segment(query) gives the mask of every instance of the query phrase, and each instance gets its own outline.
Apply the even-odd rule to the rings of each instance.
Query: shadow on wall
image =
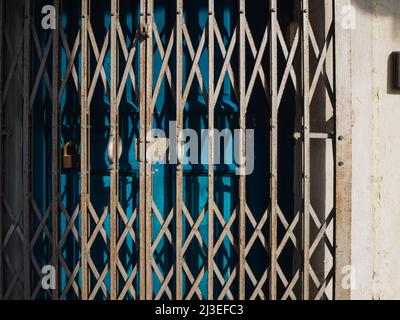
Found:
[[[398,0],[352,0],[351,3],[354,6],[358,9],[361,9],[368,12],[374,12],[374,14],[382,16],[391,16],[398,17],[400,10],[396,11],[395,8],[398,9],[399,5]],[[399,30],[399,28],[396,29]]]
[[[393,84],[393,73],[394,69],[393,60],[393,51],[400,51],[400,8],[398,0],[353,0],[352,5],[356,7],[356,10],[362,10],[369,13],[375,19],[385,19],[385,24],[387,24],[387,19],[389,19],[392,26],[390,29],[386,29],[384,34],[382,30],[382,37],[388,38],[391,42],[398,43],[397,49],[396,46],[388,53],[387,64],[387,94],[392,95],[400,95],[400,89],[396,89]],[[362,28],[358,28],[357,23],[355,33],[361,32]],[[379,44],[373,43],[374,46]]]

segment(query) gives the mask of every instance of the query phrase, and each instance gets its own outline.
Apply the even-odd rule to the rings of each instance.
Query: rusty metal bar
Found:
[[[278,60],[277,17],[277,0],[270,0],[270,67],[271,105],[270,138],[271,142],[270,151],[270,220],[270,256],[269,289],[269,297],[272,301],[277,299],[277,218],[278,203],[277,199],[278,183],[277,184],[278,166],[278,102],[278,66],[277,68]]]
[[[303,278],[302,297],[305,301],[309,299],[310,291],[309,282],[310,284],[310,258],[309,254],[310,242],[310,165],[310,101],[309,97],[310,79],[309,44],[309,0],[302,0],[301,4],[302,16],[302,61],[303,103]]]
[[[340,19],[337,19],[342,13],[343,6],[350,6],[350,0],[335,0],[334,5],[335,29],[335,40],[334,51],[336,68],[334,73],[335,77],[335,86],[336,104],[334,112],[336,120],[336,137],[335,158],[336,162],[335,177],[335,206],[336,210],[335,223],[335,268],[334,299],[341,300],[349,300],[351,297],[351,288],[345,288],[342,286],[343,268],[347,266],[351,266],[351,215],[352,201],[351,197],[352,181],[352,106],[351,55],[351,34],[352,30],[343,28]]]
[[[4,11],[5,7],[4,0],[0,0],[0,296],[0,300],[3,300],[4,288],[4,283],[3,244],[3,220],[4,222],[3,215],[3,172],[4,168],[3,157],[3,135],[1,132],[3,132],[3,75],[4,71],[3,66],[3,47],[4,15]]]
[[[89,14],[89,0],[82,0],[82,24],[81,28],[82,62],[81,104],[81,212],[81,257],[82,279],[82,299],[87,300],[89,295],[88,280],[88,257],[89,253],[88,242],[88,196],[89,170],[88,147],[89,114],[88,93],[89,72],[88,63],[89,48],[88,47],[88,31],[90,15]]]
[[[208,301],[213,299],[214,283],[214,167],[213,169],[214,161],[214,121],[215,123],[214,115],[215,101],[214,74],[215,70],[214,59],[214,44],[215,36],[214,29],[215,17],[214,0],[209,0],[208,6],[209,11],[208,30],[208,65],[208,72],[209,78],[208,83],[209,87],[208,100],[208,172]]]
[[[118,50],[117,27],[119,11],[119,0],[112,0],[111,3],[111,80],[110,105],[111,109],[110,114],[110,137],[113,144],[113,152],[111,164],[110,183],[110,282],[111,300],[117,300],[117,253],[117,214],[118,192],[118,150],[119,146],[118,119],[118,104],[117,100],[118,88]]]
[[[24,248],[23,252],[24,270],[24,298],[28,300],[31,292],[30,273],[30,230],[31,226],[30,221],[30,137],[30,104],[31,70],[31,39],[30,35],[31,15],[32,14],[31,9],[32,1],[28,0],[25,0],[24,23],[24,49],[23,53],[24,67],[23,71],[24,75],[23,92],[23,224]]]
[[[240,133],[240,162],[239,193],[239,237],[238,241],[239,245],[239,300],[245,300],[245,277],[246,273],[245,268],[246,260],[245,262],[246,232],[246,177],[245,173],[246,145],[245,137],[246,123],[246,56],[245,58],[246,50],[246,34],[245,25],[246,21],[245,10],[245,0],[240,0],[239,5],[239,83],[240,105],[240,117],[239,121]]]
[[[152,260],[153,260],[151,247],[152,243],[152,178],[152,160],[150,154],[146,155],[146,186],[145,184],[146,192],[146,231],[145,235],[146,239],[146,299],[150,301],[153,297],[152,270]],[[145,126],[146,134],[146,144],[150,142],[151,137],[149,132],[152,128],[153,112],[151,104],[153,92],[152,88],[153,78],[153,30],[152,32],[153,24],[153,6],[154,0],[147,0],[147,13],[146,11],[147,18],[146,29],[151,38],[146,40],[146,128]]]
[[[182,249],[182,225],[183,199],[183,143],[181,135],[183,128],[183,107],[182,103],[183,87],[183,66],[182,62],[183,50],[183,0],[177,0],[176,35],[176,52],[177,56],[176,63],[176,99],[177,109],[176,113],[177,125],[177,151],[178,155],[177,159],[176,178],[176,259],[176,300],[182,300],[182,268],[183,264]]]
[[[146,122],[146,41],[141,41],[139,45],[140,47],[140,99],[139,103],[140,111],[139,154],[140,167],[139,188],[139,222],[140,236],[138,240],[139,242],[139,291],[140,289],[139,296],[140,300],[144,300],[146,297],[146,224],[146,170],[145,147],[146,130],[145,126]],[[146,23],[146,0],[140,0],[140,26],[144,26]]]
[[[52,169],[51,188],[52,201],[51,205],[52,217],[52,259],[51,257],[52,264],[56,271],[56,290],[52,290],[52,297],[54,301],[58,299],[59,278],[58,257],[59,252],[58,248],[59,230],[59,170],[59,122],[60,124],[59,117],[60,117],[59,110],[59,96],[58,91],[60,78],[59,69],[59,62],[60,58],[59,53],[59,46],[60,0],[54,0],[54,6],[56,10],[56,28],[53,32],[52,73],[52,161],[51,165]]]

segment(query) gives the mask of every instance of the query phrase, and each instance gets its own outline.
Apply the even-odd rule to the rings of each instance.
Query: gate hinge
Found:
[[[312,139],[319,140],[317,139],[324,140],[330,140],[334,139],[334,134],[332,133],[322,133],[310,132],[309,135],[310,139]],[[304,136],[302,132],[295,132],[293,135],[294,140],[299,141],[301,141],[302,140]]]
[[[7,130],[2,130],[1,133],[2,136],[6,137],[10,137],[12,135],[11,131]]]
[[[142,40],[144,40],[148,38],[150,38],[150,30],[149,23],[143,22],[140,25],[140,36]]]

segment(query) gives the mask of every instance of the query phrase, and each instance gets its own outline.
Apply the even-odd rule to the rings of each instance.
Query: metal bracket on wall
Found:
[[[393,62],[393,88],[396,89],[400,89],[400,52],[395,52],[392,54]]]

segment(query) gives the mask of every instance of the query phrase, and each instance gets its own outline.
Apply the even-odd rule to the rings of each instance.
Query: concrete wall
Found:
[[[390,85],[391,76],[389,58],[392,51],[400,51],[400,6],[398,0],[353,0],[352,4],[356,7],[356,26],[352,36],[353,117],[353,212],[352,235],[352,261],[356,271],[356,284],[351,296],[355,299],[400,299],[400,149],[400,92],[392,89]]]

